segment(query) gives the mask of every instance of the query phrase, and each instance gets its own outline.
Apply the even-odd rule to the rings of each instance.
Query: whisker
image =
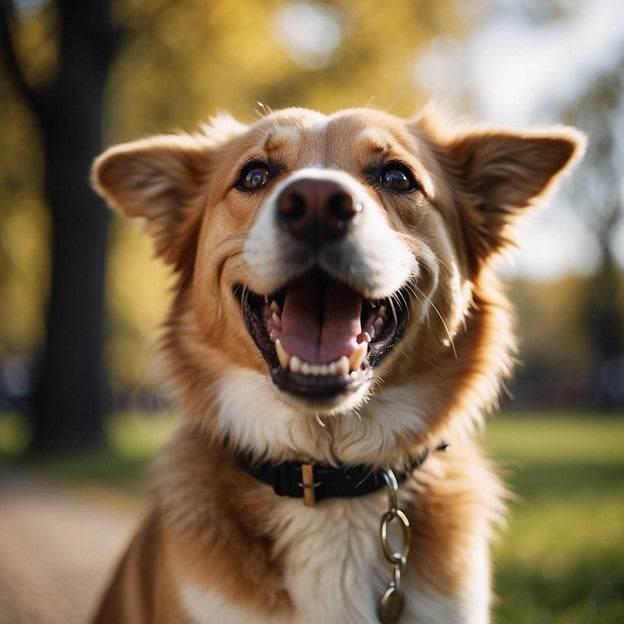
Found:
[[[415,286],[418,290],[425,301],[429,303],[437,315],[443,327],[448,339],[454,355],[454,359],[458,359],[458,355],[455,347],[454,340],[453,336],[452,336],[444,319],[436,305],[433,302],[430,297],[428,297],[416,286]]]

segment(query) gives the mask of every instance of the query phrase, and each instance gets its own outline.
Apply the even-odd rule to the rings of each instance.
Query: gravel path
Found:
[[[0,465],[0,624],[84,624],[92,611],[117,559],[130,537],[138,521],[135,515],[112,510],[107,506],[40,480],[17,473]]]

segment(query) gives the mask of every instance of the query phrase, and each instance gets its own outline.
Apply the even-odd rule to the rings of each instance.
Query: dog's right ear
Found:
[[[176,265],[183,249],[191,237],[202,214],[212,173],[220,160],[224,149],[230,140],[244,132],[246,127],[227,115],[220,115],[203,128],[203,134],[191,135],[163,135],[124,144],[110,148],[95,160],[92,171],[92,183],[95,189],[113,206],[130,217],[142,218],[146,224],[146,229],[153,239],[156,253],[169,263]]]
[[[210,167],[211,157],[210,148],[190,136],[174,135],[149,138],[113,147],[96,159],[92,172],[92,182],[95,189],[113,206],[128,216],[143,218],[154,241],[156,253],[169,262],[175,262],[177,248],[188,222],[199,209],[198,203],[201,197]]]

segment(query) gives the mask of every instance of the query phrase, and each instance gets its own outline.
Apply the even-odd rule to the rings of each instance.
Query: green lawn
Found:
[[[168,414],[141,415],[123,412],[116,415],[107,421],[105,429],[108,446],[97,451],[89,450],[84,452],[43,454],[37,456],[23,455],[29,439],[29,433],[22,419],[15,414],[0,414],[0,460],[11,461],[17,466],[45,477],[87,492],[92,495],[103,495],[124,505],[141,502],[145,492],[145,478],[151,459],[175,429],[177,423],[175,418]]]
[[[495,621],[499,624],[620,624],[624,622],[624,414],[612,415],[513,413],[491,419],[486,430],[485,444],[498,463],[509,487],[516,495],[510,506],[509,527],[501,536],[495,552],[495,585],[498,598],[495,608]],[[28,436],[18,418],[0,416],[0,455],[39,473],[94,492],[112,492],[127,500],[139,497],[148,460],[171,432],[174,425],[172,418],[159,416],[141,417],[122,414],[110,420],[106,428],[111,448],[97,453],[43,457],[25,460],[16,459]]]
[[[495,585],[499,600],[495,608],[496,621],[502,624],[620,624],[624,622],[624,414],[607,417],[573,414],[531,414],[512,414],[494,419],[488,425],[486,444],[503,469],[508,485],[518,496],[510,505],[509,528],[502,535],[495,554]]]

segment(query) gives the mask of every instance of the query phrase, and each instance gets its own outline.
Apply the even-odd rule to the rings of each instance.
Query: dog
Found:
[[[493,261],[513,244],[517,219],[538,203],[582,154],[585,138],[575,129],[559,126],[533,132],[450,124],[429,109],[409,121],[372,109],[349,109],[329,115],[292,107],[269,113],[248,126],[223,113],[193,135],[157,136],[111,148],[97,159],[92,172],[95,189],[123,214],[143,220],[157,253],[176,274],[175,296],[162,335],[162,353],[166,373],[185,422],[156,462],[152,506],[124,556],[94,618],[98,624],[185,623],[355,623],[482,624],[489,621],[491,594],[489,546],[504,513],[506,491],[475,441],[475,429],[495,406],[502,381],[509,375],[514,351],[510,308],[493,270]]]

